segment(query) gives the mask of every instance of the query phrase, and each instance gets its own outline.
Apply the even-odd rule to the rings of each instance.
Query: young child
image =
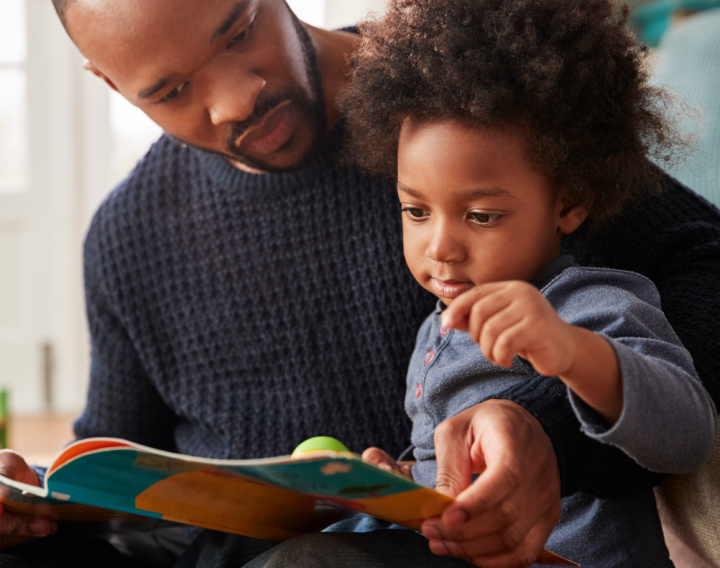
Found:
[[[663,93],[648,87],[643,69],[644,51],[625,28],[628,8],[603,0],[393,0],[384,18],[363,24],[363,46],[353,60],[353,85],[344,102],[352,134],[349,149],[368,170],[396,177],[401,206],[406,261],[417,282],[438,297],[437,307],[420,329],[407,376],[406,410],[413,422],[414,479],[434,487],[436,475],[434,432],[439,423],[513,386],[535,380],[563,380],[583,431],[593,438],[620,447],[646,468],[669,473],[688,471],[701,465],[711,455],[717,431],[717,411],[693,370],[692,361],[662,313],[658,291],[646,277],[624,271],[576,266],[571,256],[561,256],[562,237],[578,230],[590,233],[643,191],[657,191],[661,174],[647,158],[670,158],[681,143],[663,116]],[[562,500],[562,518],[546,547],[587,567],[671,567],[651,491],[621,499],[604,500],[580,493]],[[375,450],[370,459],[399,471],[391,457]]]

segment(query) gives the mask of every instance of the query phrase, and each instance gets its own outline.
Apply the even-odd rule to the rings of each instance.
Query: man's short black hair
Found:
[[[68,25],[66,15],[68,8],[77,0],[52,0],[55,9],[67,33],[70,35],[70,31]]]
[[[662,173],[647,158],[669,164],[686,145],[667,118],[669,96],[648,83],[647,48],[639,44],[627,27],[628,9],[624,3],[607,0],[392,0],[384,17],[361,24],[362,46],[351,59],[353,78],[351,89],[340,104],[348,119],[351,134],[349,158],[370,171],[396,177],[399,131],[405,118],[427,121],[458,117],[477,127],[515,128],[527,136],[529,161],[590,210],[589,225],[597,225],[620,211],[621,206],[641,190],[658,189]]]

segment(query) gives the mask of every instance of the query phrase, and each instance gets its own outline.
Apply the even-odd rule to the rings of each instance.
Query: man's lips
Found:
[[[256,125],[250,127],[240,136],[236,140],[236,147],[246,144],[250,146],[256,151],[262,154],[268,154],[276,151],[288,141],[293,132],[292,115],[290,105],[290,101],[285,101],[267,113],[265,117]]]
[[[443,280],[436,278],[431,278],[431,285],[436,296],[441,297],[439,298],[453,299],[474,286],[472,282],[464,282],[452,280]]]

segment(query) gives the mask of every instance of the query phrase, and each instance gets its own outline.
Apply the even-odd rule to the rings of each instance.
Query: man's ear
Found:
[[[561,208],[558,220],[558,230],[563,234],[569,234],[575,231],[585,220],[589,214],[589,209],[590,205],[579,204],[564,191],[560,198]]]
[[[118,90],[114,83],[107,77],[92,63],[88,60],[85,60],[83,64],[83,68],[101,79],[112,89],[118,93]]]

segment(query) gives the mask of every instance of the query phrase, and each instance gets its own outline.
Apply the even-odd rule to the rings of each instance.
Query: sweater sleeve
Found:
[[[700,467],[712,455],[717,435],[717,412],[712,401],[696,375],[691,358],[670,326],[660,308],[660,299],[656,288],[646,278],[630,272],[591,268],[572,268],[547,286],[544,292],[565,322],[588,329],[605,337],[614,349],[621,372],[623,392],[623,409],[617,422],[611,427],[592,409],[568,389],[571,402],[585,433],[596,440],[619,447],[644,467],[664,473],[684,473]]]
[[[97,436],[122,438],[152,447],[170,451],[174,450],[173,434],[176,418],[155,389],[122,322],[122,315],[118,309],[117,294],[110,293],[107,281],[112,265],[112,247],[107,246],[103,228],[103,210],[102,206],[94,220],[86,238],[84,253],[84,268],[86,307],[91,341],[91,364],[89,388],[85,410],[73,425],[77,439]]]
[[[716,405],[720,407],[720,382],[716,370],[717,354],[720,350],[720,295],[716,294],[720,286],[720,212],[706,201],[666,175],[662,193],[637,200],[627,207],[621,216],[591,236],[576,233],[564,242],[564,251],[572,254],[581,265],[617,268],[641,273],[652,280],[660,292],[664,312],[671,325],[691,355],[700,380]],[[562,382],[538,377],[497,396],[520,404],[539,420],[552,442],[557,456],[563,497],[581,490],[599,497],[619,497],[644,490],[660,483],[666,476],[643,468],[618,448],[592,439],[582,433]]]
[[[658,288],[666,317],[692,357],[699,378],[717,407],[720,406],[720,383],[716,371],[717,354],[720,350],[720,295],[716,294],[720,286],[720,211],[670,177],[665,176],[661,195],[651,194],[630,204],[619,217],[592,235],[575,234],[566,239],[563,251],[573,255],[580,265],[616,268],[637,272],[649,278]],[[604,444],[585,435],[573,410],[563,384],[557,379],[549,380],[538,377],[497,396],[517,403],[537,418],[552,441],[557,457],[563,497],[581,490],[602,498],[619,497],[644,490],[660,483],[666,476],[644,468],[617,447]]]

